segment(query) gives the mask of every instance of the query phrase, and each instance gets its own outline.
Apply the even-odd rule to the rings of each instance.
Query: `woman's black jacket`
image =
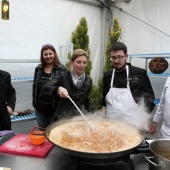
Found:
[[[33,98],[32,103],[34,108],[38,110],[37,105],[37,101],[38,103],[37,98],[38,98],[37,94],[38,96],[37,91],[38,83],[42,74],[44,68],[43,68],[40,63],[35,69],[34,76],[32,92]],[[65,66],[61,64],[60,63],[58,67],[54,66],[51,73],[51,78],[53,78],[57,76],[62,72],[67,70]],[[58,98],[56,97],[53,101],[53,106],[51,106],[55,108],[57,106],[58,102]],[[43,107],[44,111],[45,113],[46,111],[46,109],[44,108]],[[45,107],[45,105],[43,106]],[[48,111],[48,108],[47,109]]]
[[[14,88],[11,83],[11,76],[8,72],[1,70],[0,71],[0,131],[3,130],[11,130],[11,120],[9,114],[8,116],[7,106],[11,107],[14,112],[16,101],[16,92]]]
[[[58,95],[57,94],[57,93],[59,86],[66,88],[69,94],[69,95],[77,105],[81,111],[82,110],[85,114],[85,111],[89,111],[89,96],[91,89],[92,85],[92,81],[89,77],[85,76],[85,80],[83,83],[81,88],[79,89],[75,86],[72,80],[71,73],[69,70],[67,71],[62,73],[57,77],[56,77],[49,82],[43,86],[42,85],[42,90],[48,94]],[[68,98],[62,98],[60,97],[58,105],[54,115],[54,121],[63,118],[75,116],[80,114],[75,107],[70,101]]]

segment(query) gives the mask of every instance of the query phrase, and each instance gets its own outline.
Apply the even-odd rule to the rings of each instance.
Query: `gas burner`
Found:
[[[70,156],[72,164],[73,164],[74,170],[86,170],[84,169],[93,170],[91,169],[100,170],[134,170],[134,165],[132,160],[129,155],[125,156],[116,158],[100,159],[81,158],[80,157]]]
[[[150,153],[149,143],[145,140],[147,139],[145,139],[142,144],[137,147],[133,152],[132,154],[146,153]]]
[[[131,170],[128,164],[123,162],[118,162],[112,165],[98,166],[90,165],[82,164],[77,167],[78,168],[74,170],[95,170],[93,169],[98,170]]]

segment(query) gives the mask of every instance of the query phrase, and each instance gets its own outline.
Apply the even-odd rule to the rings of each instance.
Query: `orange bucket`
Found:
[[[29,138],[32,143],[32,144],[36,145],[40,145],[44,143],[46,138],[45,137],[44,128],[38,127],[33,127],[30,133],[29,134]],[[39,130],[34,130],[37,129]]]

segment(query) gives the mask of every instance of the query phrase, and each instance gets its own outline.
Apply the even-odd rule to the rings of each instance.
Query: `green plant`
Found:
[[[100,109],[101,107],[101,103],[100,105],[101,102],[102,94],[98,86],[92,85],[92,89],[90,95],[90,111],[93,112]]]
[[[86,75],[90,77],[90,72],[92,68],[92,63],[90,59],[90,55],[89,42],[89,37],[87,33],[88,33],[88,27],[87,22],[85,17],[82,17],[79,22],[79,23],[74,31],[73,33],[72,31],[72,36],[71,41],[73,44],[73,50],[77,49],[81,49],[85,50],[88,54],[88,61],[87,66],[85,71]],[[69,64],[67,61],[66,66],[68,68],[69,68]],[[68,55],[68,59],[70,59],[70,52]]]
[[[112,65],[110,61],[110,48],[113,43],[117,42],[121,35],[121,29],[119,24],[118,19],[114,19],[113,26],[113,27],[109,34],[108,40],[106,44],[106,51],[105,53],[106,57],[105,55],[106,60],[105,61],[105,65],[103,70],[103,74],[107,71],[111,69],[112,69]],[[98,81],[98,85],[100,89],[103,89],[103,80],[101,77]]]
[[[113,43],[117,42],[121,35],[121,29],[119,24],[118,19],[114,19],[114,24],[112,29],[109,34],[109,39],[106,45],[106,53],[105,51],[106,59],[105,64],[103,72],[105,72],[111,69],[112,67],[112,65],[110,61],[110,48]]]

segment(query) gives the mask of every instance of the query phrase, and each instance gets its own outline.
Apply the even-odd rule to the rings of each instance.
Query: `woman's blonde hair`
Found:
[[[70,58],[70,63],[73,62],[74,62],[74,60],[80,56],[85,56],[88,60],[88,56],[87,52],[82,49],[76,49],[73,53],[71,57]]]

